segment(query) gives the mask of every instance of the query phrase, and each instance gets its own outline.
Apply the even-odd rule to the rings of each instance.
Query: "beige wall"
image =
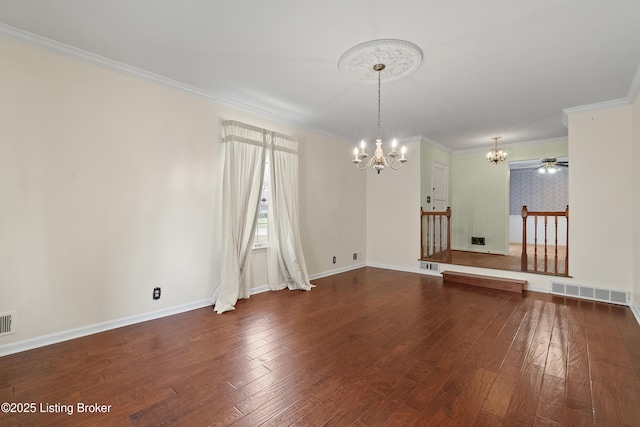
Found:
[[[632,108],[632,162],[633,166],[632,171],[632,188],[633,192],[632,196],[633,204],[633,231],[632,235],[633,242],[632,263],[633,267],[632,298],[634,305],[635,303],[636,310],[640,309],[640,166],[640,96],[638,96],[635,101]],[[640,311],[637,311],[638,315],[640,315]]]
[[[0,114],[8,125],[0,127],[0,198],[1,214],[0,264],[0,311],[15,310],[16,334],[0,338],[0,343],[29,338],[205,299],[210,296],[219,270],[217,232],[214,226],[218,184],[217,163],[220,153],[218,121],[210,119],[220,114],[215,104],[129,77],[0,38],[0,94]],[[151,301],[152,288],[162,286],[164,296],[158,301]]]
[[[405,269],[416,269],[420,251],[419,219],[420,209],[420,143],[418,141],[407,144],[407,154],[408,160],[402,168],[396,171],[384,169],[379,175],[373,170],[366,170],[367,180],[366,198],[367,210],[367,261],[369,265]]]
[[[352,266],[351,252],[357,251],[366,256],[365,222],[357,220],[364,215],[366,177],[353,170],[351,162],[335,162],[343,156],[349,160],[350,148],[347,144],[214,104],[210,101],[154,83],[112,72],[83,62],[0,38],[0,114],[3,118],[0,137],[0,313],[13,310],[16,334],[0,337],[0,345],[193,304],[206,304],[219,278],[219,249],[221,165],[220,123],[224,118],[244,121],[298,137],[300,142],[301,231],[310,274]],[[152,288],[162,286],[162,299],[152,302]],[[331,256],[336,255],[339,262],[331,264]]]
[[[633,176],[634,164],[632,156],[632,106],[623,106],[595,111],[572,114],[569,118],[569,155],[571,167],[569,185],[570,209],[570,272],[576,283],[630,291],[632,287],[633,253],[632,237],[633,223]],[[603,156],[602,151],[613,150],[614,156]]]

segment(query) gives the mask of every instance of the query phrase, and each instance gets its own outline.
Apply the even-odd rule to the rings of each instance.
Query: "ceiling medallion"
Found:
[[[363,170],[371,166],[379,173],[386,167],[396,170],[401,168],[407,161],[405,155],[407,150],[404,145],[401,150],[402,156],[398,159],[399,154],[396,148],[398,142],[394,139],[391,145],[391,149],[386,156],[382,148],[381,117],[381,80],[392,81],[409,75],[418,68],[422,59],[422,50],[412,43],[400,40],[384,39],[363,43],[350,49],[343,54],[338,61],[339,70],[360,81],[367,82],[377,82],[378,87],[377,118],[377,135],[374,156],[370,158],[365,150],[366,142],[362,139],[360,151],[355,147],[353,162],[358,168]]]
[[[378,81],[378,76],[373,67],[377,64],[384,64],[385,68],[380,77],[382,81],[393,81],[407,76],[415,71],[421,63],[423,56],[422,50],[414,44],[407,41],[392,39],[380,39],[362,43],[347,50],[338,60],[338,69],[342,72],[359,81],[374,83]]]

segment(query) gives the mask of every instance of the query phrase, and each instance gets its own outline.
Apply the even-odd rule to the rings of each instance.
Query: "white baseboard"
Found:
[[[389,265],[376,263],[367,263],[367,266],[370,267],[385,269],[397,271],[407,272],[414,273],[423,273],[423,271],[416,267],[417,268],[412,268],[408,267],[400,266]]]
[[[478,248],[478,244],[473,246],[465,246],[456,248],[452,248],[452,250],[462,251],[467,252],[471,252],[480,254],[491,255],[506,255],[509,253],[508,252],[497,250],[482,250]]]
[[[155,311],[94,324],[90,325],[33,338],[8,344],[0,345],[0,357],[33,349],[101,332],[168,316],[169,316],[213,305],[210,300],[203,300]]]
[[[265,292],[270,291],[270,289],[268,285],[264,285],[250,289],[250,295],[253,295]]]
[[[632,300],[629,305],[634,316],[639,325],[640,323],[640,310],[633,300]]]
[[[360,263],[349,266],[314,274],[309,275],[309,279],[312,280],[330,276],[341,273],[365,267],[368,265],[364,263]]]
[[[542,293],[550,293],[550,289],[548,287],[532,286],[528,284],[527,285],[527,291],[530,291]]]

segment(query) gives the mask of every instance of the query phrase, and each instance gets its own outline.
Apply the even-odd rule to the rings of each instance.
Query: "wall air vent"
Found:
[[[554,294],[598,301],[623,305],[629,305],[630,297],[629,292],[624,291],[604,289],[581,285],[572,284],[568,284],[552,281],[551,284],[551,293]]]
[[[422,270],[426,270],[434,272],[439,272],[439,263],[433,263],[424,261],[420,261],[420,269]]]
[[[7,335],[14,333],[13,326],[13,317],[12,319],[13,313],[11,312],[7,313],[1,313],[0,316],[0,336]]]

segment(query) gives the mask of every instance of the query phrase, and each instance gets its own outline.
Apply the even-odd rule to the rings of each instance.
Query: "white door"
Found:
[[[434,161],[432,163],[432,209],[435,211],[445,211],[448,204],[448,165]]]
[[[432,165],[432,210],[441,212],[445,211],[448,205],[448,165],[433,160]],[[433,242],[437,252],[439,252],[446,249],[446,244],[447,240],[446,231],[447,226],[446,222],[441,223],[437,219],[434,224]]]

